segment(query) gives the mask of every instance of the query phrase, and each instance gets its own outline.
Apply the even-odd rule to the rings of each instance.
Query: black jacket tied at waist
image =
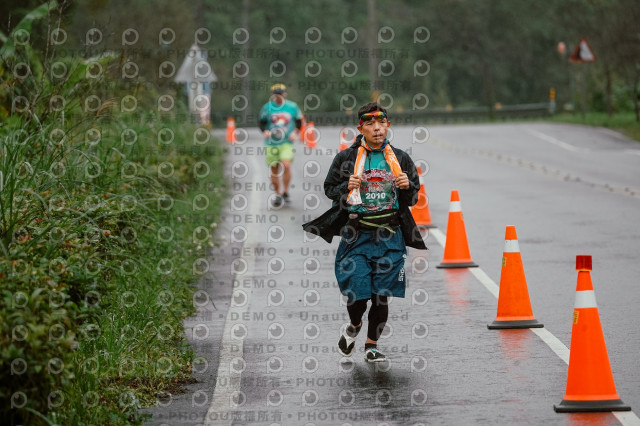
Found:
[[[302,225],[305,231],[321,237],[328,242],[331,242],[334,235],[339,236],[349,219],[348,205],[346,201],[349,192],[348,185],[349,178],[353,173],[358,149],[362,135],[359,135],[351,146],[345,150],[337,154],[332,163],[324,183],[325,194],[333,201],[332,207],[316,219]],[[399,204],[398,217],[399,223],[403,236],[406,245],[417,249],[427,249],[417,226],[411,214],[409,207],[417,203],[420,185],[419,177],[415,166],[409,155],[399,149],[392,147],[403,172],[407,174],[410,184],[408,189],[398,189],[398,200]]]

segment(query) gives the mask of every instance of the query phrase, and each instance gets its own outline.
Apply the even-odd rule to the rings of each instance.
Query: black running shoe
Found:
[[[283,202],[283,199],[281,195],[277,194],[276,194],[272,202],[274,208],[278,208],[282,206]]]
[[[343,327],[343,331],[338,342],[338,352],[344,356],[349,357],[353,355],[355,348],[355,343],[356,337],[360,329],[356,329],[355,334],[356,335],[350,336],[347,330],[348,327],[352,327],[350,323]]]
[[[284,201],[285,204],[289,204],[290,202],[290,197],[288,193],[286,192],[284,193],[283,193],[282,197]]]
[[[365,355],[365,360],[368,362],[383,362],[387,360],[386,356],[380,352],[375,348],[370,348],[366,350]]]

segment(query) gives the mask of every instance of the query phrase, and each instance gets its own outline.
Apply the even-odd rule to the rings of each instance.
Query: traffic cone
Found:
[[[452,190],[448,220],[444,253],[442,262],[435,267],[440,268],[453,268],[476,267],[479,266],[473,262],[470,256],[459,195],[457,190]]]
[[[411,207],[411,213],[413,217],[416,224],[417,225],[424,228],[432,228],[437,227],[431,223],[431,218],[430,213],[428,205],[428,199],[425,191],[421,168],[417,168],[420,184],[417,203]]]
[[[560,404],[553,407],[556,412],[580,412],[629,411],[630,407],[625,405],[617,394],[602,330],[590,273],[592,269],[592,257],[588,255],[577,255],[576,260],[576,269],[578,273],[571,339],[569,365],[567,383],[565,396]]]
[[[537,321],[533,315],[516,233],[515,226],[506,227],[500,282],[497,315],[493,323],[486,325],[490,329],[540,328],[544,326]]]
[[[304,143],[305,143],[305,134],[307,126],[307,122],[305,117],[303,116],[301,120],[301,126],[299,130],[299,140]]]
[[[317,145],[317,132],[312,121],[309,121],[307,125],[304,133],[305,133],[303,137],[306,145],[309,148],[315,148]]]
[[[342,151],[348,148],[353,141],[349,141],[348,142],[346,129],[343,129],[340,133],[340,144],[339,151]]]
[[[226,141],[233,144],[237,141],[235,131],[236,129],[235,124],[235,120],[230,115],[227,120],[227,122]]]

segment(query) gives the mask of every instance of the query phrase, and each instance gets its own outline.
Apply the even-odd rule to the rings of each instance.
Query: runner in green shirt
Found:
[[[286,99],[286,85],[278,83],[271,86],[272,96],[270,101],[262,107],[259,116],[259,126],[265,139],[267,164],[270,169],[270,179],[275,191],[273,202],[273,207],[280,207],[283,201],[288,204],[291,200],[288,193],[291,177],[291,163],[294,157],[293,148],[293,142],[298,135],[302,122],[302,112],[296,103]],[[282,175],[282,182],[279,180]]]

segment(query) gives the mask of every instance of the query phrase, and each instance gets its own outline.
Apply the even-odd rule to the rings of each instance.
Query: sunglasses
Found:
[[[379,111],[375,111],[367,113],[366,113],[360,116],[360,124],[374,120],[378,121],[379,122],[385,122],[387,119],[387,115],[385,112]]]

